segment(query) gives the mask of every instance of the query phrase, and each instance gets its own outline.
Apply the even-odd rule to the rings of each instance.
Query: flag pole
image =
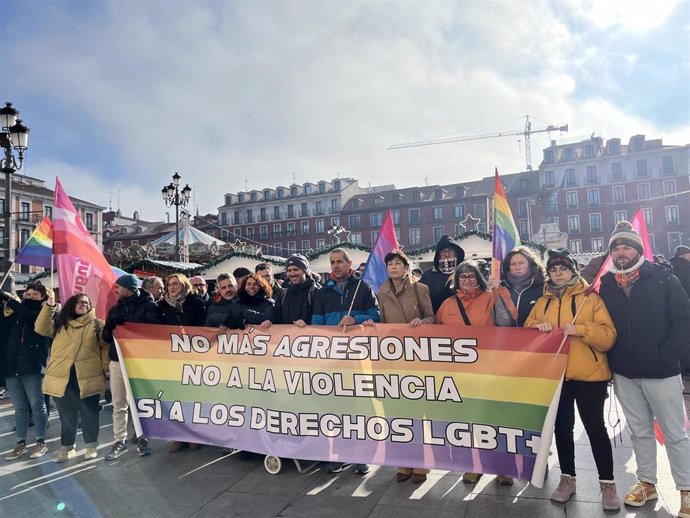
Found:
[[[50,269],[51,285],[50,287],[54,294],[54,254],[51,253],[51,265]]]
[[[568,339],[569,335],[564,335],[564,336],[557,350],[551,363],[551,365],[554,365],[564,345],[566,340]],[[582,302],[576,312],[570,324],[575,324],[575,321],[578,316],[583,308],[589,293],[585,295],[585,296]]]
[[[7,269],[7,271],[4,275],[1,282],[0,283],[0,287],[4,284],[6,280],[9,276],[13,267],[14,267],[16,258],[12,260]]]
[[[346,316],[351,316],[351,314],[357,294],[358,294],[359,288],[362,282],[362,279],[360,275],[360,277],[356,287],[355,291]]]

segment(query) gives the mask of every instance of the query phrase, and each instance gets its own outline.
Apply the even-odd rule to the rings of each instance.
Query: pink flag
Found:
[[[387,254],[393,250],[399,247],[391,212],[389,211],[384,220],[373,248],[368,258],[362,280],[370,286],[376,294],[388,276],[387,269],[384,259]]]
[[[60,181],[56,177],[53,226],[53,252],[56,256],[60,290],[60,300],[63,305],[74,294],[83,292],[89,297],[99,318],[105,318],[108,308],[114,304],[116,299],[112,290],[116,276],[83,222],[68,196],[63,189]]]

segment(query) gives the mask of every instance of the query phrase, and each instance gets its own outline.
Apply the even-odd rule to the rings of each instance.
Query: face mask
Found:
[[[447,259],[443,259],[439,260],[439,270],[443,273],[448,274],[453,273],[456,267],[457,263],[457,258],[449,258]]]

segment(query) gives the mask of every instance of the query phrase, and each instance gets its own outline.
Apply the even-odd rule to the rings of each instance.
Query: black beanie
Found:
[[[577,274],[577,261],[572,256],[570,251],[566,248],[562,248],[560,249],[552,249],[548,250],[547,271],[555,266],[562,266],[568,268],[575,274]]]
[[[291,255],[287,260],[285,267],[294,266],[298,267],[306,273],[310,272],[309,271],[309,262],[307,258],[300,254]]]
[[[238,280],[251,274],[252,272],[248,269],[244,267],[237,267],[233,272],[233,276]]]

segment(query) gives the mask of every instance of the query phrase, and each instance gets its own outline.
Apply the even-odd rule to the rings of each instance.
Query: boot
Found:
[[[615,483],[612,481],[600,481],[600,486],[602,497],[602,506],[603,510],[608,511],[618,511],[621,506],[621,501],[617,494]]]
[[[562,474],[559,485],[553,492],[551,496],[551,500],[558,502],[563,503],[567,502],[576,491],[576,478],[566,474]]]

